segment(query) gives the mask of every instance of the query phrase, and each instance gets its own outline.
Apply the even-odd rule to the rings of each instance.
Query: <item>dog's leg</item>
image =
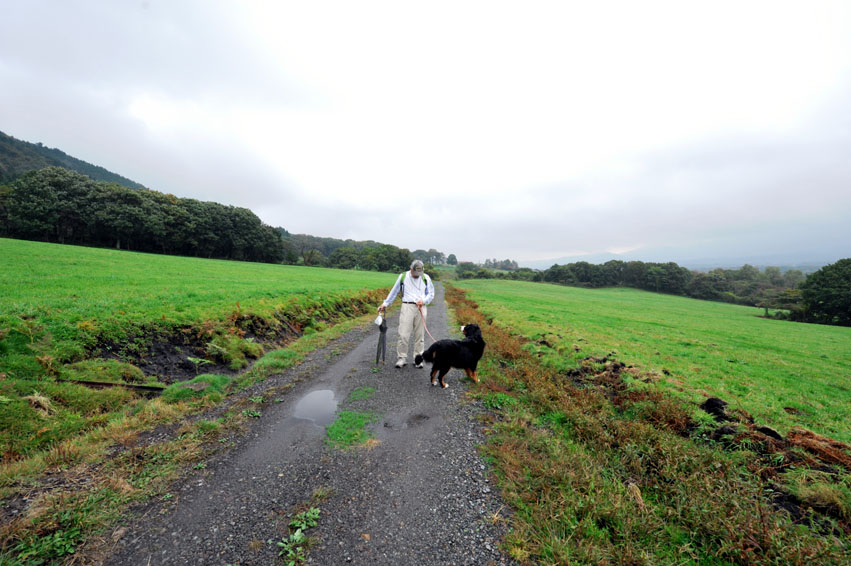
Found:
[[[465,368],[465,371],[468,377],[474,381],[476,383],[480,382],[479,381],[476,374],[475,370],[473,370],[469,368]]]
[[[430,376],[431,378],[431,385],[434,386],[437,384],[436,381],[436,376],[438,372],[438,368],[433,366]]]
[[[441,387],[444,388],[448,388],[448,384],[445,382],[444,378],[447,373],[448,373],[449,369],[448,367],[447,369],[443,370],[439,375],[439,379]]]

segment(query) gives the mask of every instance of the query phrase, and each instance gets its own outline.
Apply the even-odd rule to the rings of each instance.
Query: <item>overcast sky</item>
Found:
[[[266,223],[296,233],[389,243],[414,250],[434,248],[463,260],[514,259],[523,262],[606,252],[654,255],[663,247],[672,259],[780,256],[833,260],[851,256],[851,2],[718,1],[444,2],[301,1],[297,2],[0,0],[0,131],[26,141],[42,143],[166,193],[250,208]]]

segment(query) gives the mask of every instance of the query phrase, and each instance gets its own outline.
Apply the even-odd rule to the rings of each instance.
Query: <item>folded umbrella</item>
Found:
[[[379,338],[376,355],[376,364],[378,364],[380,359],[382,365],[385,361],[386,349],[386,339],[387,325],[386,318],[381,317],[381,321],[379,325]]]

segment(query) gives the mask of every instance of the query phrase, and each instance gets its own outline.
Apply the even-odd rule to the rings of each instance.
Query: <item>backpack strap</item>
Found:
[[[404,301],[404,282],[407,272],[403,272],[400,276],[400,289],[399,294],[402,301]],[[423,279],[425,286],[425,290],[426,296],[428,293],[428,285],[429,279],[424,272],[423,275]]]

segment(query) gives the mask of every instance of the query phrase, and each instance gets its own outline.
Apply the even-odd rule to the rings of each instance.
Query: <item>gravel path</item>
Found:
[[[378,331],[371,323],[314,352],[303,365],[263,382],[261,389],[301,380],[280,402],[268,404],[252,429],[227,453],[211,457],[205,469],[190,475],[173,489],[173,501],[150,504],[131,519],[107,564],[157,565],[162,564],[282,564],[275,545],[266,542],[286,535],[290,518],[320,490],[330,494],[317,504],[322,509],[318,525],[306,533],[317,541],[308,554],[309,565],[499,565],[513,563],[497,550],[507,523],[492,520],[507,513],[488,477],[488,469],[476,451],[484,440],[475,418],[481,410],[464,396],[468,386],[461,371],[452,370],[448,376],[449,388],[444,390],[428,384],[428,369],[394,368],[398,310],[389,322],[387,364],[376,369],[374,362]],[[335,409],[374,413],[378,419],[368,428],[378,440],[369,447],[338,451],[325,443],[324,425],[331,423]],[[436,340],[459,335],[449,332],[442,287],[438,283],[436,300],[429,310],[428,326]],[[375,388],[372,398],[352,401],[350,394],[358,387]]]

